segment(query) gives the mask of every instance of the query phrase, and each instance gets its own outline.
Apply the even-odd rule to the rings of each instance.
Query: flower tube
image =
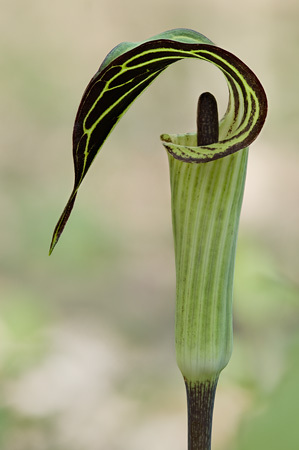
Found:
[[[245,182],[248,152],[246,148],[233,154],[214,161],[200,164],[189,163],[175,158],[172,154],[168,154],[170,173],[172,221],[174,238],[176,269],[176,313],[175,336],[177,362],[185,380],[188,403],[188,431],[189,450],[209,449],[211,444],[212,417],[216,387],[220,372],[227,364],[231,355],[233,338],[232,317],[232,297],[236,242]],[[213,135],[214,118],[209,118],[209,111],[203,109],[197,116],[207,118],[201,121],[205,127],[196,135],[182,135],[170,138],[172,145],[181,147],[185,145],[197,146],[201,140],[206,141],[204,134]],[[169,137],[165,146],[169,145]]]

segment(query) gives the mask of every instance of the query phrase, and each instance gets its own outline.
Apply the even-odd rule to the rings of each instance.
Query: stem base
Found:
[[[202,382],[190,382],[185,379],[185,383],[187,396],[188,418],[188,450],[211,450],[211,442],[212,424],[214,403],[218,377]]]

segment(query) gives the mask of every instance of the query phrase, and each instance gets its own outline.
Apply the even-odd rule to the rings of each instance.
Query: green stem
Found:
[[[216,378],[202,382],[190,382],[185,379],[187,397],[188,415],[188,450],[211,450],[211,440],[212,426],[214,402],[218,378],[217,376]]]

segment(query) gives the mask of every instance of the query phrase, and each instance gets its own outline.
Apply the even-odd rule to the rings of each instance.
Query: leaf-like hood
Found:
[[[76,116],[73,133],[73,153],[75,176],[74,187],[68,202],[55,228],[50,249],[51,253],[63,230],[73,207],[78,189],[89,168],[110,132],[132,103],[159,74],[176,61],[187,58],[193,58],[211,62],[222,71],[226,79],[229,91],[229,101],[226,113],[220,122],[219,141],[213,144],[199,147],[194,145],[194,139],[190,136],[190,146],[179,145],[179,137],[168,135],[162,135],[162,141],[168,152],[176,158],[187,162],[204,163],[224,157],[250,145],[258,135],[264,123],[267,112],[267,100],[263,87],[253,72],[239,59],[231,53],[215,45],[200,33],[186,29],[176,29],[165,32],[139,43],[122,43],[115,47],[107,56],[85,90]]]

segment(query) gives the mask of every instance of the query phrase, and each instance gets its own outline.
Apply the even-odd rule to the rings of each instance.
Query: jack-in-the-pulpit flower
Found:
[[[194,58],[211,62],[223,72],[228,85],[229,101],[225,115],[218,124],[217,105],[213,96],[208,93],[203,94],[199,101],[196,133],[179,135],[162,135],[161,139],[168,153],[170,172],[173,228],[176,264],[176,349],[178,365],[184,377],[187,389],[189,426],[189,450],[210,449],[212,416],[215,390],[219,374],[228,362],[232,349],[232,296],[236,243],[247,165],[248,147],[255,139],[263,126],[267,112],[267,102],[264,90],[257,78],[249,68],[234,55],[215,45],[204,36],[192,30],[177,29],[165,32],[141,43],[123,43],[113,49],[107,56],[87,87],[81,101],[75,121],[73,133],[73,154],[75,170],[75,181],[71,195],[55,229],[50,248],[52,252],[64,228],[72,209],[80,186],[90,166],[109,133],[130,105],[155,78],[171,64],[185,58]]]

